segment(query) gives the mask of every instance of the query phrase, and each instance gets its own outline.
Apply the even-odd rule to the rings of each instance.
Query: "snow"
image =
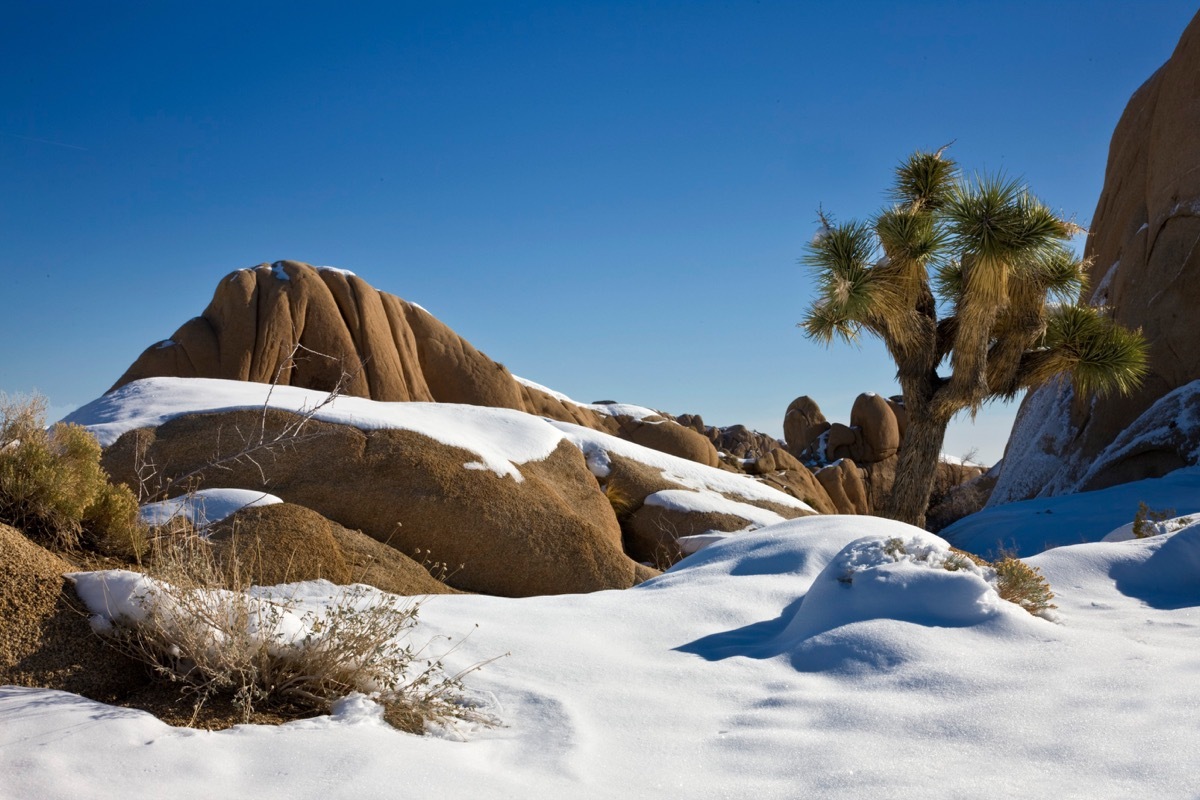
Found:
[[[651,418],[664,418],[662,412],[647,407],[631,404],[611,402],[595,403],[585,403],[574,400],[564,393],[554,390],[530,380],[513,375],[513,378],[519,383],[529,388],[537,390],[547,394],[562,402],[588,409],[606,416],[619,416],[628,417],[641,421]],[[658,419],[649,421],[661,421]]]
[[[317,266],[314,268],[320,271],[325,271],[337,273],[347,277],[353,277],[357,274],[347,269],[330,266]]]
[[[139,510],[139,515],[144,523],[151,525],[163,525],[176,518],[187,518],[196,528],[201,529],[220,522],[243,508],[269,505],[283,502],[279,497],[260,491],[226,488],[222,489],[202,489],[181,497],[143,505]]]
[[[577,425],[537,417],[514,410],[444,403],[382,402],[342,395],[329,402],[325,393],[295,387],[213,379],[149,378],[130,383],[72,412],[64,421],[86,426],[105,447],[129,430],[157,426],[179,415],[268,407],[299,413],[311,413],[316,420],[353,426],[364,430],[407,429],[477,455],[463,465],[469,469],[487,469],[502,477],[524,481],[518,465],[546,459],[564,439],[582,450],[594,474],[605,477],[609,452],[661,469],[665,477],[692,489],[733,496],[752,501],[765,501],[802,510],[813,510],[807,504],[749,477],[698,464]]]
[[[716,513],[737,516],[746,520],[754,527],[762,527],[784,521],[783,517],[774,512],[751,505],[731,500],[710,491],[674,490],[662,490],[646,497],[644,504],[685,513]]]
[[[328,394],[294,387],[212,379],[149,378],[130,383],[76,410],[65,420],[87,426],[106,447],[126,431],[159,424],[179,415],[268,407],[300,413],[310,412],[315,420],[354,426],[364,430],[392,428],[414,431],[449,446],[461,448],[477,455],[477,461],[499,475],[524,480],[516,465],[545,459],[555,450],[563,435],[540,419],[517,411],[465,405],[426,403],[388,403],[341,395],[321,408]]]
[[[144,712],[113,708],[61,692],[11,687],[0,689],[0,795],[17,798],[375,797],[396,795],[492,798],[543,797],[1190,797],[1200,791],[1195,765],[1200,666],[1195,654],[1200,596],[1200,526],[1145,540],[1065,546],[1030,559],[1054,586],[1061,621],[1048,623],[998,599],[983,569],[945,570],[949,551],[944,540],[903,524],[866,517],[816,516],[781,523],[715,544],[631,591],[517,599],[464,595],[431,597],[422,606],[420,631],[457,636],[479,624],[480,629],[446,659],[451,671],[504,652],[512,654],[467,677],[471,690],[493,700],[501,728],[462,730],[459,739],[409,736],[387,727],[371,699],[357,694],[339,703],[333,714],[274,727],[238,726],[220,733],[170,728]],[[286,586],[306,609],[320,609],[337,587],[316,582]],[[91,607],[101,578],[76,576]]]
[[[1131,482],[1096,491],[1034,499],[986,508],[955,523],[942,531],[942,535],[958,547],[984,555],[1001,550],[1010,550],[1024,557],[1052,548],[1084,542],[1099,542],[1111,532],[1132,521],[1141,501],[1153,510],[1172,509],[1179,514],[1200,514],[1200,466],[1175,471],[1162,478]]]
[[[769,502],[793,508],[815,512],[809,505],[744,475],[724,471],[628,442],[611,435],[570,423],[553,420],[545,421],[562,432],[567,440],[583,451],[589,467],[598,478],[605,478],[609,473],[610,453],[637,461],[660,470],[665,478],[697,491],[736,496],[744,500]]]
[[[272,276],[278,280],[285,282],[287,282],[291,280],[282,262],[275,262],[271,268]]]

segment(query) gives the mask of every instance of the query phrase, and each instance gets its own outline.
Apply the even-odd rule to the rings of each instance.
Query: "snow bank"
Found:
[[[986,508],[962,519],[940,532],[942,536],[960,548],[983,555],[1003,550],[1012,551],[1022,557],[1034,555],[1050,548],[1102,540],[1111,532],[1132,521],[1140,502],[1144,502],[1152,509],[1173,509],[1180,514],[1200,514],[1200,466],[1175,471],[1162,478],[1132,482],[1097,491],[1035,499]]]
[[[202,489],[181,497],[143,505],[139,510],[139,515],[143,523],[150,525],[163,525],[177,518],[187,519],[195,528],[202,529],[222,521],[243,508],[275,504],[283,502],[281,498],[261,491],[234,489]]]

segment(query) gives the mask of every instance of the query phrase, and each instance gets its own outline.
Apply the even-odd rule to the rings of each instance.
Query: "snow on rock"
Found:
[[[744,518],[754,526],[759,527],[783,522],[784,518],[774,512],[744,503],[734,501],[710,491],[674,490],[662,490],[646,497],[644,504],[686,513],[716,513],[727,514]]]
[[[326,271],[340,274],[347,277],[355,277],[356,273],[346,269],[330,266],[315,266],[313,267],[319,271]]]
[[[763,501],[817,513],[809,505],[747,476],[710,467],[626,441],[614,436],[570,423],[547,419],[547,423],[564,433],[565,438],[582,451],[592,472],[599,478],[608,477],[610,465],[609,454],[615,454],[661,470],[664,477],[691,489],[735,496],[751,501]]]
[[[105,448],[129,430],[158,426],[172,418],[186,414],[219,412],[267,407],[297,413],[311,413],[313,419],[369,430],[391,428],[409,430],[476,454],[478,459],[463,463],[467,469],[485,469],[522,481],[518,465],[547,458],[564,438],[583,451],[590,470],[600,478],[608,474],[608,453],[612,452],[662,470],[665,477],[690,488],[811,511],[811,506],[752,478],[699,464],[577,425],[550,420],[509,409],[444,403],[384,402],[342,395],[329,402],[328,394],[296,387],[217,379],[157,377],[131,382],[75,410],[64,420],[88,427]]]
[[[574,400],[567,395],[530,380],[513,375],[514,380],[524,386],[544,393],[562,402],[585,408],[606,416],[619,416],[632,418],[641,421],[651,417],[663,417],[662,413],[653,409],[633,404],[617,403],[585,403]]]
[[[132,382],[76,410],[65,420],[87,426],[105,447],[127,431],[143,427],[154,427],[183,414],[208,413],[264,407],[299,413],[311,413],[313,419],[367,430],[393,428],[413,431],[445,444],[475,453],[479,462],[497,474],[523,480],[516,465],[547,458],[562,439],[562,434],[541,419],[517,411],[466,405],[410,402],[382,402],[342,395],[323,405],[328,398],[326,393],[289,386],[278,386],[242,381],[195,378],[150,378]]]
[[[1052,381],[1031,391],[1023,403],[1007,445],[997,483],[986,506],[991,507],[1039,495],[1064,466],[1060,454],[1064,452],[1071,434],[1070,409],[1074,394],[1071,384],[1066,381]]]
[[[142,522],[149,525],[164,525],[176,518],[184,518],[199,530],[222,521],[243,508],[269,505],[283,502],[281,498],[261,491],[237,489],[201,489],[184,496],[163,501],[142,505],[138,512]]]

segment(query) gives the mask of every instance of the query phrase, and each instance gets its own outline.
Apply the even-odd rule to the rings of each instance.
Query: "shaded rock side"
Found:
[[[179,474],[196,470],[204,488],[264,488],[286,501],[307,507],[347,528],[360,530],[406,554],[421,550],[423,558],[449,565],[448,583],[457,589],[503,596],[527,596],[630,587],[634,581],[634,562],[623,553],[620,526],[579,451],[564,440],[547,459],[520,465],[521,481],[464,465],[478,461],[477,455],[407,430],[362,431],[348,426],[310,422],[304,437],[285,450],[257,458],[258,464],[242,460],[220,469],[204,469],[213,459],[216,446],[235,430],[253,428],[260,411],[180,416],[152,430],[129,431],[104,452],[103,461],[114,480],[133,481],[138,436],[147,447],[146,458]],[[280,412],[267,413],[268,431],[281,429],[290,417]]]
[[[340,585],[364,583],[390,593],[407,596],[450,593],[455,591],[435,578],[413,558],[358,531],[348,529],[308,508],[290,503],[280,503],[266,506],[245,508],[213,528],[208,538],[218,546],[218,557],[227,564],[236,556],[240,575],[255,584],[266,585],[321,579]]]
[[[97,700],[112,701],[147,683],[150,677],[143,665],[124,656],[91,631],[86,612],[63,573],[76,571],[71,564],[25,537],[22,532],[0,523],[0,567],[5,576],[0,585],[0,684],[53,688],[85,695]]]
[[[1200,135],[1200,20],[1200,14],[1187,26],[1171,58],[1132,95],[1117,126],[1110,144],[1104,182],[1084,254],[1093,260],[1085,299],[1093,305],[1111,307],[1115,321],[1130,328],[1141,328],[1149,343],[1149,374],[1140,390],[1127,397],[1075,397],[1071,388],[1050,384],[1030,393],[1019,412],[990,505],[1081,490],[1080,481],[1098,456],[1140,416],[1165,394],[1200,378],[1200,348],[1195,348],[1200,288]],[[1124,467],[1114,463],[1112,475],[1123,482],[1162,474],[1172,466],[1174,456],[1167,454],[1161,462],[1144,453]]]

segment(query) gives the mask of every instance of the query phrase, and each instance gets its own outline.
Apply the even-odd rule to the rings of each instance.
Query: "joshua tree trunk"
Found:
[[[945,433],[950,418],[942,419],[932,414],[926,409],[909,407],[909,418],[899,454],[895,481],[891,492],[881,512],[882,516],[908,523],[920,527],[924,527],[925,515],[932,491]]]

